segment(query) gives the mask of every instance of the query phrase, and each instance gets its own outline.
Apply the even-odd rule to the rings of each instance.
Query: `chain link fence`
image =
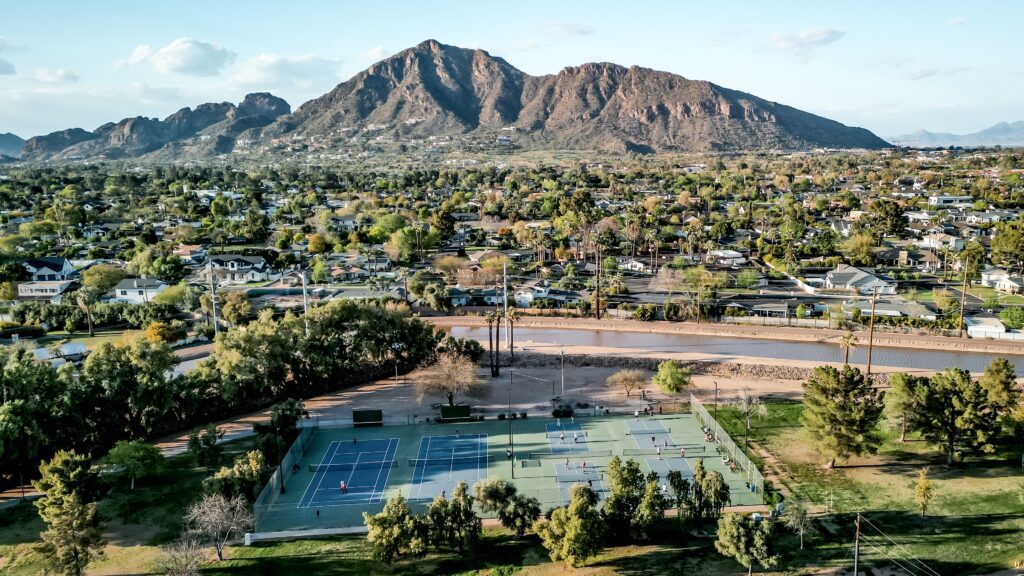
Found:
[[[737,468],[743,471],[748,489],[760,496],[763,502],[764,496],[764,479],[761,473],[741,449],[736,445],[728,434],[718,423],[704,407],[702,403],[691,393],[690,398],[691,410],[704,429],[708,430],[715,440],[718,446],[718,451],[731,462],[736,464]]]

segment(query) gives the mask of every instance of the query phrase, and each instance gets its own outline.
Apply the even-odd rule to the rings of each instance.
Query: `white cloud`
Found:
[[[12,63],[4,59],[0,58],[0,75],[12,75],[16,73],[16,69]]]
[[[552,22],[547,27],[547,31],[554,35],[566,37],[575,36],[584,36],[593,34],[596,31],[590,26],[582,24],[563,22]]]
[[[34,78],[37,81],[50,84],[64,84],[77,82],[79,79],[78,75],[71,71],[63,68],[55,69],[50,69],[40,68],[35,71]]]
[[[909,71],[906,76],[910,80],[920,80],[931,77],[940,75],[945,76],[952,76],[967,71],[968,67],[951,67],[947,68],[931,67],[918,67]]]
[[[170,86],[151,86],[144,82],[137,82],[132,84],[132,93],[142,100],[149,103],[170,101],[182,98],[183,94],[179,88]]]
[[[967,19],[962,17],[957,17],[959,18],[954,18],[946,21],[946,24],[952,26],[959,26],[963,25],[967,23]]]
[[[197,76],[215,76],[235,58],[235,53],[214,44],[189,38],[179,38],[162,48],[155,50],[150,45],[138,45],[127,60],[117,63],[121,65],[132,65],[148,63],[161,72]]]
[[[776,33],[771,36],[770,41],[776,48],[793,53],[798,58],[804,60],[809,58],[811,51],[819,47],[834,43],[844,37],[846,33],[840,30],[828,28],[816,28],[790,34],[784,34]]]
[[[287,87],[297,87],[304,88],[317,84],[326,76],[333,78],[337,77],[340,61],[322,58],[311,55],[288,57],[271,54],[263,54],[239,64],[233,77],[235,83],[246,86],[258,86],[264,88]]]
[[[391,51],[381,46],[377,46],[367,51],[360,53],[359,56],[360,60],[371,62],[377,62],[386,58],[392,54]]]

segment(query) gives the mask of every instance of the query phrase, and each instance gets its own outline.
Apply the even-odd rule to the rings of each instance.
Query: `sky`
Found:
[[[872,131],[887,139],[923,128],[935,132],[971,133],[1002,121],[1024,120],[1024,61],[1020,57],[1020,22],[1024,22],[1024,2],[978,0],[970,2],[901,0],[844,2],[732,0],[728,2],[560,0],[497,2],[451,0],[409,1],[123,0],[36,0],[0,3],[0,133],[13,132],[25,138],[71,127],[89,129],[130,116],[164,117],[181,108],[207,102],[239,102],[248,92],[267,91],[286,99],[294,109],[379,60],[431,38],[446,44],[486,50],[533,75],[557,73],[563,67],[603,61],[658,69],[736,89]]]

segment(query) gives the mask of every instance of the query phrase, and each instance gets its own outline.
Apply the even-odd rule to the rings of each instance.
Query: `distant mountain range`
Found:
[[[16,135],[11,133],[0,134],[0,156],[19,157],[24,141],[24,140]]]
[[[475,137],[514,144],[517,148],[646,153],[745,150],[800,150],[816,148],[882,148],[890,145],[873,133],[714,84],[644,68],[600,63],[565,68],[555,75],[531,76],[484,51],[453,47],[429,40],[377,63],[291,113],[286,102],[269,94],[250,94],[238,107],[225,103],[185,108],[163,120],[138,117],[106,124],[91,132],[80,129],[65,130],[27,140],[21,158],[36,160],[83,158],[148,158],[166,160],[209,156],[230,152],[238,147],[267,146],[270,151],[299,142],[323,150],[363,142],[415,142],[440,137]]]
[[[998,145],[1012,147],[1024,146],[1024,120],[1011,123],[1002,122],[980,131],[962,135],[947,133],[935,133],[922,130],[894,138],[901,145],[915,147],[942,147],[953,146],[976,147],[986,147]]]

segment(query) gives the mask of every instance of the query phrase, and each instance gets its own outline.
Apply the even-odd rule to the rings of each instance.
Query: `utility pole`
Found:
[[[305,334],[308,339],[310,333],[308,315],[309,310],[308,303],[308,299],[307,278],[305,270],[301,270],[300,275],[302,284],[303,296],[303,313],[305,330]]]
[[[715,389],[714,417],[716,423],[715,430],[715,439],[717,442],[717,434],[718,426],[717,413],[719,393],[719,385],[718,381],[714,381]]]
[[[500,291],[499,279],[496,275],[495,284],[495,316],[496,314],[498,324],[495,328],[495,344],[494,348],[495,352],[495,376],[500,375],[500,342],[501,328],[500,324],[502,315],[501,312],[500,303],[497,298]]]
[[[867,358],[867,375],[870,376],[871,372],[873,341],[873,329],[875,318],[875,309],[877,298],[877,288],[873,288],[872,295],[871,316],[869,320],[869,344]]]
[[[508,317],[508,285],[507,266],[507,262],[503,262],[503,296],[504,312],[505,328],[506,344],[510,351],[512,343],[509,332],[510,332],[510,323]]]
[[[215,276],[213,271],[212,264],[208,262],[207,267],[210,277],[211,299],[212,313],[215,338],[219,333],[219,326],[217,314],[217,304],[216,283]]]
[[[510,369],[509,373],[510,379],[510,384],[508,388],[508,410],[509,432],[509,449],[508,454],[510,462],[511,471],[511,475],[514,480],[515,476],[515,469],[514,446],[513,424],[511,402],[512,381],[514,372]]]
[[[970,260],[969,256],[965,262],[963,272],[964,276],[962,290],[962,296],[960,306],[958,333],[958,338],[963,338],[963,327],[964,321],[965,305],[967,294],[968,280],[970,265]]]
[[[561,397],[564,398],[565,379],[564,378],[564,349],[560,351],[560,358],[561,392]]]
[[[860,513],[857,513],[856,522],[855,546],[854,553],[854,568],[853,572],[854,576],[858,575],[859,555],[860,525]]]

